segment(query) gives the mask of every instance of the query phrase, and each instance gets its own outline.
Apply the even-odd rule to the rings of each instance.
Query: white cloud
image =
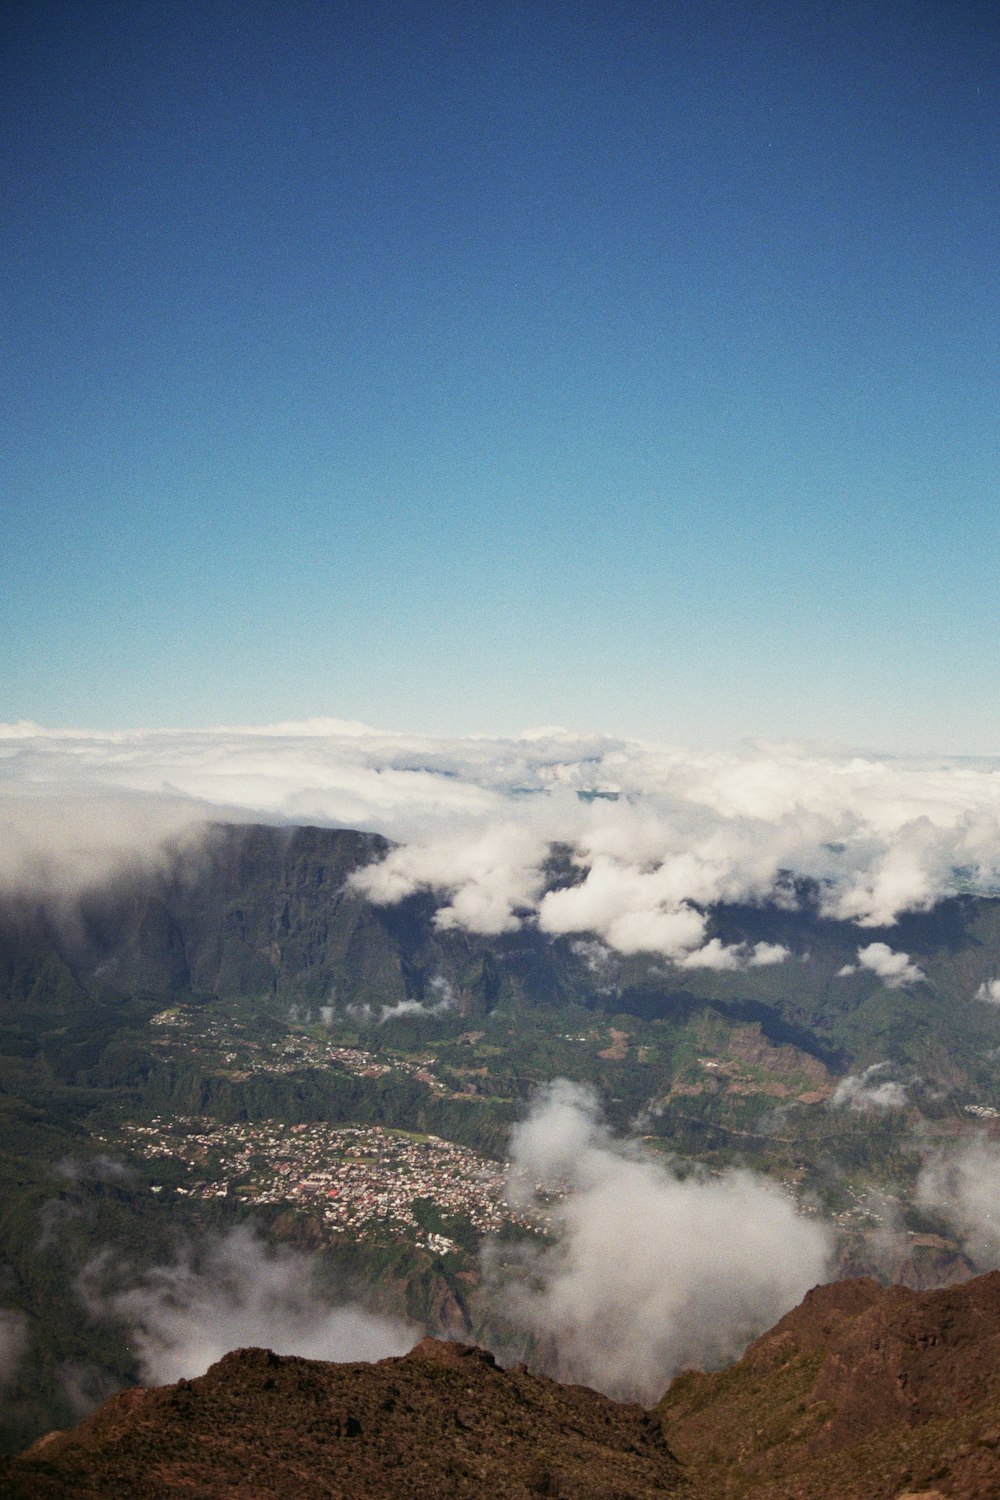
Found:
[[[1000,1005],[1000,979],[995,978],[982,983],[976,993],[975,999],[991,1004]]]
[[[750,967],[768,967],[784,962],[790,955],[790,951],[785,945],[759,942],[751,949],[748,961]]]
[[[592,933],[621,953],[653,952],[678,958],[702,943],[706,919],[689,904],[676,898],[669,877],[663,870],[649,871],[623,865],[598,854],[581,884],[545,893],[538,906],[538,923],[542,931],[553,934]]]
[[[311,1261],[297,1252],[268,1250],[249,1230],[239,1228],[214,1241],[197,1262],[191,1257],[147,1270],[129,1290],[102,1291],[109,1264],[107,1257],[90,1264],[81,1281],[81,1292],[92,1315],[118,1318],[129,1326],[145,1383],[162,1384],[199,1375],[231,1349],[259,1345],[279,1353],[339,1361],[372,1360],[402,1353],[412,1346],[419,1334],[395,1321],[368,1313],[356,1305],[331,1306],[313,1286]]]
[[[445,976],[435,976],[428,983],[428,994],[426,1000],[404,999],[390,1005],[381,1006],[378,1022],[382,1023],[402,1016],[433,1015],[455,1008],[459,999]]]
[[[745,944],[725,945],[717,938],[713,938],[701,948],[688,953],[676,961],[679,967],[712,969],[720,971],[741,971],[748,968],[772,966],[781,963],[790,956],[790,950],[783,945],[760,942],[752,946]]]
[[[886,943],[876,942],[858,949],[858,966],[868,969],[883,980],[887,988],[899,988],[924,980],[926,976],[917,965],[911,962],[908,953],[894,952]],[[846,966],[839,973],[852,972],[852,966]]]
[[[601,942],[580,939],[571,945],[573,953],[582,959],[589,971],[603,977],[615,963],[614,953]]]
[[[747,1171],[680,1179],[670,1168],[630,1143],[614,1139],[600,1120],[594,1095],[579,1086],[558,1079],[540,1096],[527,1120],[512,1133],[510,1194],[517,1202],[531,1201],[539,1187],[561,1194],[550,1207],[554,1244],[526,1259],[523,1279],[501,1284],[496,1254],[484,1257],[488,1288],[512,1323],[558,1348],[560,1374],[620,1397],[654,1401],[666,1388],[672,1375],[685,1364],[714,1364],[731,1358],[827,1275],[833,1240],[829,1228],[799,1215],[792,1200],[769,1180]]]
[[[973,1263],[981,1270],[1000,1268],[1000,1145],[979,1134],[951,1151],[943,1150],[932,1155],[925,1163],[918,1180],[916,1198],[921,1205],[941,1213],[950,1224]]]
[[[861,1075],[848,1075],[839,1082],[829,1102],[831,1107],[845,1107],[860,1112],[879,1112],[905,1108],[908,1103],[908,1097],[905,1086],[897,1082],[885,1079],[883,1075],[889,1064],[879,1063],[868,1067]]]
[[[440,929],[461,928],[493,936],[518,927],[517,909],[533,906],[542,886],[541,866],[548,846],[542,833],[518,825],[500,823],[483,828],[467,828],[431,842],[414,842],[392,850],[383,860],[355,873],[349,885],[377,903],[392,903],[421,888],[449,894],[436,913],[435,922]]]
[[[388,903],[421,888],[439,893],[438,925],[492,934],[513,930],[527,910],[546,932],[594,937],[622,953],[649,951],[679,960],[707,946],[700,911],[717,901],[789,900],[786,871],[818,881],[823,914],[869,925],[891,924],[903,910],[925,909],[962,880],[992,886],[1000,881],[1000,767],[994,762],[889,759],[795,746],[753,746],[727,753],[689,753],[655,744],[545,728],[506,739],[445,739],[383,732],[350,722],[321,720],[304,723],[191,731],[94,732],[0,725],[0,887],[70,892],[135,859],[159,859],[161,846],[206,818],[306,822],[378,830],[403,846],[358,880],[371,899]],[[580,884],[546,893],[542,867],[552,841],[567,843],[580,870]],[[581,801],[578,793],[613,792],[618,800]]]

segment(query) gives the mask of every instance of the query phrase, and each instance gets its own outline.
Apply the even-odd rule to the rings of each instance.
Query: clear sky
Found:
[[[506,732],[545,722],[708,745],[749,736],[828,739],[898,750],[986,753],[1000,750],[997,382],[1000,19],[990,3],[677,0],[395,3],[50,1],[3,7],[0,719],[95,727],[252,723],[326,715],[433,733]]]

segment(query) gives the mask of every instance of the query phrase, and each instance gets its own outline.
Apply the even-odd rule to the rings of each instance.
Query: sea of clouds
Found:
[[[787,872],[818,881],[824,914],[873,927],[891,924],[902,911],[924,909],[963,884],[993,890],[1000,882],[1000,761],[903,759],[800,745],[752,745],[726,752],[689,752],[647,742],[543,729],[504,739],[472,736],[450,739],[382,732],[360,724],[324,720],[261,727],[113,732],[43,729],[31,723],[0,727],[0,888],[71,892],[137,861],[152,861],[196,836],[206,821],[263,821],[349,827],[382,832],[398,847],[353,880],[358,892],[385,904],[424,888],[438,893],[437,925],[495,936],[530,918],[549,934],[593,934],[618,953],[654,952],[681,964],[728,969],[780,962],[785,953],[771,944],[745,950],[707,941],[703,907],[717,901],[793,900]],[[914,981],[904,962],[876,943],[859,953],[859,963],[899,984]],[[544,868],[553,843],[567,846],[579,872],[577,884],[548,890]]]

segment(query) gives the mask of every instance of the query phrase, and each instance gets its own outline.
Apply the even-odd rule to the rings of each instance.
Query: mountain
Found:
[[[957,1286],[919,1293],[897,1286],[885,1290],[867,1277],[820,1287],[748,1349],[736,1364],[713,1375],[693,1371],[676,1378],[657,1410],[697,1495],[705,1500],[737,1500],[765,1496],[770,1500],[893,1500],[904,1495],[975,1500],[1000,1493],[1000,1273],[994,1272]]]
[[[0,1476],[8,1500],[102,1500],[127,1493],[131,1500],[172,1500],[197,1495],[200,1500],[315,1500],[445,1496],[472,1500],[491,1493],[517,1500],[548,1496],[577,1500],[649,1500],[678,1492],[681,1474],[656,1421],[636,1406],[619,1405],[584,1387],[564,1387],[520,1369],[502,1372],[490,1354],[471,1346],[425,1339],[408,1355],[371,1364],[339,1365],[246,1348],[229,1354],[200,1378],[153,1390],[133,1389],[113,1397],[74,1431],[45,1437]]]
[[[991,1076],[980,1055],[1000,1042],[1000,1008],[973,1001],[975,994],[1000,968],[1000,899],[964,896],[939,903],[931,912],[906,914],[891,928],[866,928],[820,916],[816,888],[801,884],[775,904],[710,907],[708,935],[726,945],[781,945],[787,961],[734,970],[673,968],[653,954],[621,955],[582,940],[548,936],[531,925],[490,938],[434,925],[435,896],[425,891],[390,906],[375,906],[344,884],[353,871],[384,856],[390,847],[381,837],[347,830],[218,825],[155,870],[134,870],[81,897],[75,909],[14,898],[0,904],[0,1025],[13,1029],[139,996],[160,1002],[179,997],[251,998],[264,1008],[437,1005],[446,994],[460,1015],[482,1016],[502,1001],[538,1006],[580,1003],[607,1013],[673,1019],[709,1008],[731,1020],[759,1025],[770,1043],[794,1045],[837,1071],[887,1058],[919,1068],[947,1085]],[[909,955],[924,977],[905,986],[856,962],[859,949],[878,942]],[[556,847],[548,871],[552,886],[580,879],[579,872]]]
[[[122,1391],[71,1432],[50,1434],[6,1467],[3,1492],[11,1500],[57,1500],[127,1494],[137,1500],[170,1500],[195,1493],[208,1500],[398,1497],[560,1496],[577,1500],[625,1500],[676,1495],[692,1500],[932,1500],[981,1500],[1000,1491],[1000,1273],[945,1290],[917,1293],[860,1279],[817,1288],[726,1371],[682,1374],[652,1414],[577,1386],[562,1386],[519,1368],[501,1371],[490,1354],[471,1346],[425,1339],[408,1355],[371,1364],[332,1364],[246,1349],[229,1354],[200,1378],[156,1389]]]

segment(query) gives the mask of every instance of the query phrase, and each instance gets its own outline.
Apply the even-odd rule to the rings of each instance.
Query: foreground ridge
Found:
[[[320,1500],[361,1500],[366,1497],[482,1496],[485,1492],[521,1500],[542,1496],[603,1500],[638,1500],[677,1493],[683,1481],[657,1422],[637,1405],[622,1405],[584,1387],[564,1386],[521,1369],[505,1371],[481,1348],[427,1338],[406,1356],[370,1363],[336,1364],[248,1348],[231,1352],[197,1379],[155,1389],[131,1389],[112,1397],[73,1431],[50,1434],[9,1464],[0,1486],[10,1500],[129,1496],[131,1500],[223,1500]]]

